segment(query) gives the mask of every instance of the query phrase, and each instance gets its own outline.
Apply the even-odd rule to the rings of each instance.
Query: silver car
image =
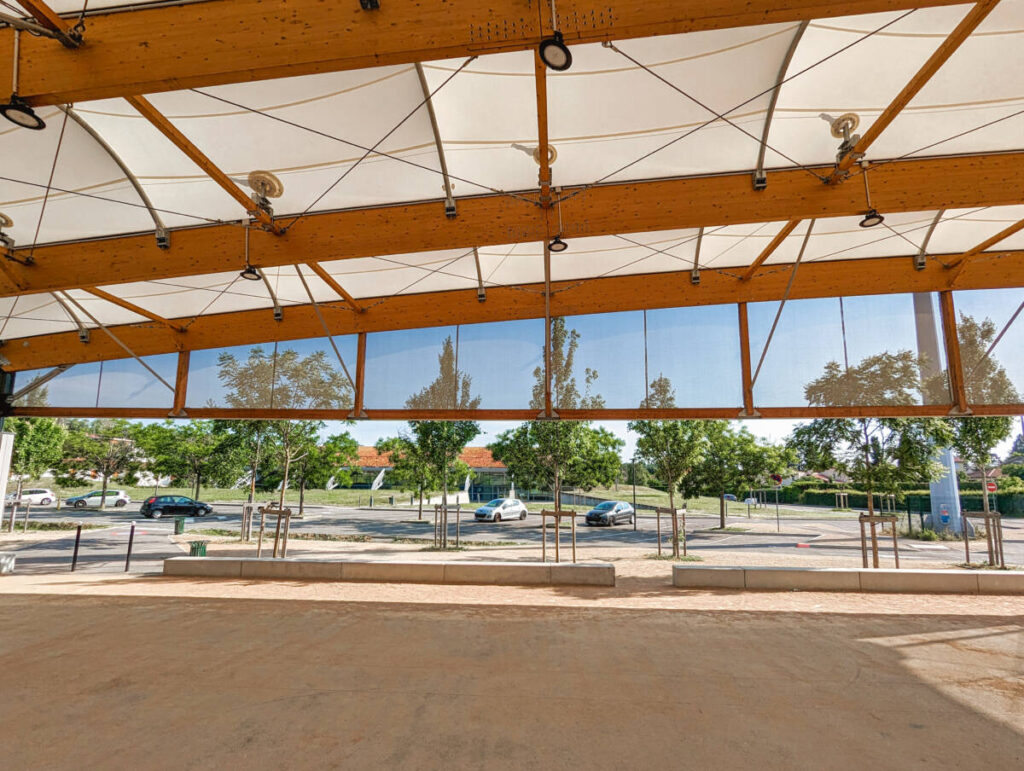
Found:
[[[31,489],[23,489],[19,499],[16,491],[7,495],[7,501],[12,502],[17,501],[22,504],[43,505],[50,505],[56,498],[55,494],[50,489],[35,488]]]
[[[500,522],[504,520],[514,519],[525,520],[527,516],[527,507],[518,499],[503,498],[505,499],[494,499],[475,511],[475,520],[480,521],[489,521]]]

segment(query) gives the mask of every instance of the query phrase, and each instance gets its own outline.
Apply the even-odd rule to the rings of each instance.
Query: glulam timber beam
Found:
[[[278,235],[280,231],[270,215],[259,207],[256,203],[207,156],[145,98],[141,96],[130,96],[125,99],[145,118],[220,187],[239,203],[242,208],[246,211],[265,228]]]
[[[998,4],[999,0],[981,0],[969,11],[953,31],[933,53],[910,81],[872,123],[852,149],[839,162],[834,178],[849,170],[854,163],[866,153],[868,149],[930,80],[942,66],[960,47]]]
[[[167,319],[97,287],[84,288],[85,291],[97,297],[120,307],[131,312],[162,324],[173,331],[178,332],[182,331],[181,327],[173,322]]]
[[[353,296],[346,290],[317,262],[310,262],[308,265],[320,279],[350,306],[355,312],[363,312],[363,308]]]
[[[36,106],[208,86],[530,49],[550,32],[550,14],[531,0],[484,0],[384,2],[378,10],[363,11],[358,2],[330,3],[319,0],[222,0],[90,15],[87,20],[87,43],[74,52],[55,48],[50,41],[22,35],[20,95]],[[593,42],[958,4],[956,0],[804,0],[800,2],[768,0],[676,0],[667,3],[648,0],[558,0],[559,27],[569,45]],[[11,83],[12,30],[0,30],[0,82]]]
[[[737,282],[731,270],[703,269],[700,285],[691,284],[689,271],[618,276],[580,281],[552,282],[550,315],[562,316],[647,309],[769,301],[783,298],[791,275],[790,265],[779,265],[777,270],[764,271],[749,282]],[[490,287],[486,304],[478,301],[476,288],[386,297],[369,304],[365,313],[355,314],[343,303],[320,303],[319,308],[334,335],[540,318],[545,318],[544,284],[532,284],[525,291],[512,287]],[[190,325],[187,333],[176,333],[157,324],[114,325],[110,329],[139,356],[309,338],[323,337],[323,327],[312,305],[293,305],[279,323],[264,309],[200,316]],[[941,291],[947,288],[947,271],[935,260],[925,270],[914,270],[906,256],[804,263],[794,280],[788,299]],[[125,357],[123,349],[100,335],[84,346],[75,331],[17,339],[0,348],[0,364],[4,370],[17,371]],[[987,289],[1024,286],[1024,251],[993,254],[988,269],[965,275],[961,289]]]
[[[747,281],[751,279],[760,267],[777,249],[799,224],[800,220],[793,219],[786,223],[759,255],[744,272],[740,280]]]
[[[863,192],[853,185],[825,185],[804,170],[774,171],[769,190],[753,191],[748,173],[600,185],[579,193],[573,188],[563,188],[561,208],[563,239],[581,237],[864,214]],[[250,262],[263,268],[353,258],[545,241],[548,211],[515,196],[460,197],[458,218],[438,217],[438,202],[376,207],[307,215],[305,225],[278,236],[254,229],[250,235]],[[106,285],[241,270],[239,227],[232,224],[173,230],[170,250],[159,249],[150,234],[36,246],[33,265],[7,264],[7,281],[0,281],[0,294],[54,291],[95,285],[98,274]],[[1024,177],[1024,153],[1011,153],[895,161],[877,167],[872,173],[872,200],[879,212],[887,213],[1019,204],[1019,180]]]
[[[39,25],[53,32],[58,40],[67,48],[77,49],[82,42],[81,35],[71,25],[67,20],[59,15],[45,3],[40,0],[18,0],[19,5],[32,15]]]

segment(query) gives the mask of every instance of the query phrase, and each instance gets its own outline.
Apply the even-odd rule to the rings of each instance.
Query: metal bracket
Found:
[[[486,288],[480,287],[477,291],[477,297],[478,301],[482,303],[486,301]]]
[[[268,198],[258,193],[255,192],[250,195],[252,201],[259,210],[265,213],[272,218],[274,215],[273,208]]]
[[[279,306],[274,308],[273,312],[273,316],[275,321],[279,322],[283,321],[283,309]]]
[[[700,275],[700,268],[693,268],[690,273],[690,280],[692,285],[699,285],[701,280]]]
[[[155,233],[156,241],[158,248],[165,250],[170,249],[170,233],[166,227],[161,226],[156,229]]]
[[[760,174],[754,171],[753,178],[753,189],[756,191],[761,191],[767,188],[767,177],[764,173]]]
[[[366,11],[375,10],[379,10],[380,6],[379,0],[359,0],[362,10]]]
[[[364,410],[357,413],[353,410],[347,415],[348,419],[357,420],[369,420],[368,416]]]
[[[737,415],[737,419],[759,419],[763,416],[756,409],[751,412],[747,412],[746,410],[741,410]]]
[[[920,271],[925,269],[927,265],[927,254],[919,254],[913,256],[913,265],[915,270]]]
[[[444,211],[447,218],[452,219],[456,217],[457,215],[456,203],[455,203],[454,199],[447,199],[445,203]]]
[[[554,410],[552,410],[550,415],[546,414],[543,410],[538,413],[536,420],[541,421],[556,421],[561,419],[558,413]]]

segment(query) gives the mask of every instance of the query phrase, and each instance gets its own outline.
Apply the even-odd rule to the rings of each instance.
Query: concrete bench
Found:
[[[684,588],[745,589],[911,593],[1018,594],[1024,594],[1024,571],[992,571],[891,569],[744,567],[674,565],[673,570],[673,586]]]
[[[413,562],[327,561],[296,559],[255,559],[204,557],[173,557],[164,561],[164,575],[221,578],[301,580],[354,581],[393,583],[479,584],[484,585],[570,585],[615,586],[615,570],[612,564],[488,562]]]

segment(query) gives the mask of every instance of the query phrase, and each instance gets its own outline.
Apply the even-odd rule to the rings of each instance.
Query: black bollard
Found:
[[[127,553],[125,567],[125,572],[128,572],[130,567],[131,555],[135,531],[135,524],[133,521],[131,524]]]
[[[78,558],[80,541],[82,529],[82,524],[78,523],[72,562],[71,569],[72,573],[75,570]]]

